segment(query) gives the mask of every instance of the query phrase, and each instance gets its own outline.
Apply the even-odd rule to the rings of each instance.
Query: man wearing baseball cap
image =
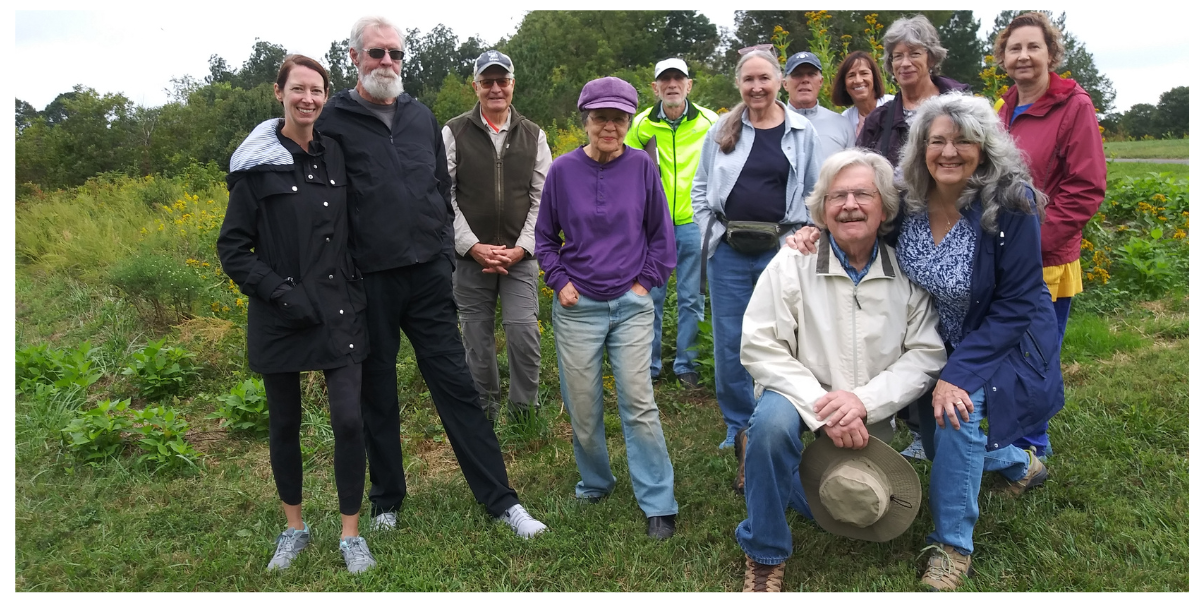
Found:
[[[515,84],[513,63],[509,57],[494,49],[483,52],[475,62],[473,87],[479,100],[472,109],[448,121],[442,130],[451,185],[450,198],[454,213],[454,243],[457,262],[453,280],[467,360],[482,406],[493,423],[499,416],[501,384],[495,348],[495,306],[500,299],[510,375],[508,415],[520,421],[536,412],[540,362],[540,336],[538,324],[538,264],[534,257],[534,230],[544,181],[552,160],[545,133],[511,106]]]
[[[821,62],[815,54],[806,51],[796,53],[789,57],[785,66],[783,86],[788,94],[787,108],[804,116],[815,125],[823,155],[818,158],[822,161],[836,152],[855,146],[854,129],[843,116],[818,104],[818,98],[823,83]]]
[[[602,382],[602,356],[606,351],[615,386],[633,495],[647,518],[647,536],[660,540],[673,536],[678,505],[673,492],[674,479],[649,372],[654,309],[649,290],[664,285],[675,265],[675,242],[663,190],[651,158],[644,152],[632,150],[624,143],[637,102],[637,91],[620,78],[604,77],[584,84],[578,103],[589,144],[559,157],[549,169],[535,231],[536,249],[547,285],[556,292],[552,315],[562,398],[571,420],[574,454],[581,479],[575,487],[576,498],[593,503],[615,491],[615,484],[605,440],[604,397]]]
[[[699,283],[701,246],[699,229],[694,221],[690,194],[693,178],[699,164],[700,153],[706,133],[719,117],[713,111],[695,104],[687,98],[692,86],[686,63],[678,58],[668,58],[655,64],[652,89],[658,102],[635,116],[625,141],[631,147],[646,150],[657,163],[673,224],[678,262],[676,267],[677,329],[673,370],[680,383],[691,390],[699,388],[697,369],[697,351],[691,349],[695,343],[700,322],[704,316],[704,306]],[[662,367],[662,325],[666,285],[651,289],[655,310],[654,333],[651,362],[651,375],[655,380],[660,376]]]

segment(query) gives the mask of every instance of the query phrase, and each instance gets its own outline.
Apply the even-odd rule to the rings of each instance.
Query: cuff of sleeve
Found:
[[[277,288],[286,280],[276,273],[272,272],[266,274],[259,282],[255,289],[255,294],[261,299],[269,302],[272,293]]]

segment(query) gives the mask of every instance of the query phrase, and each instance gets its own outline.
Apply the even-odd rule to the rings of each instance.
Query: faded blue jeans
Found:
[[[716,397],[727,427],[727,439],[746,427],[755,408],[754,387],[753,380],[740,361],[740,351],[743,317],[760,274],[776,254],[777,249],[757,255],[745,255],[734,250],[721,240],[708,264],[707,275],[709,290],[711,295]]]
[[[981,420],[987,415],[983,390],[979,389],[969,395],[975,409],[968,422],[960,422],[960,429],[956,430],[946,421],[946,428],[938,427],[933,417],[931,398],[928,394],[920,399],[921,431],[923,447],[932,462],[928,500],[935,530],[925,539],[927,543],[940,543],[954,547],[960,553],[970,555],[973,551],[973,529],[979,515],[979,494],[983,471],[996,471],[1012,482],[1025,477],[1030,461],[1026,451],[1011,444],[990,452],[986,450],[987,434],[981,428]]]
[[[762,395],[750,420],[747,438],[745,469],[745,495],[747,518],[738,525],[735,531],[735,538],[748,557],[761,564],[775,565],[785,561],[792,553],[792,536],[784,512],[789,505],[808,519],[813,518],[799,478],[799,467],[804,446],[800,435],[806,428],[798,412],[789,400],[774,391],[766,390]]]
[[[647,517],[673,515],[679,511],[673,491],[673,469],[666,447],[649,371],[653,303],[650,297],[628,291],[620,297],[607,301],[594,300],[582,295],[574,306],[564,307],[555,298],[552,313],[562,397],[572,423],[574,454],[581,478],[575,489],[577,498],[598,497],[611,493],[615,486],[605,439],[602,359],[606,350],[614,378],[630,476],[635,497]]]
[[[699,353],[691,348],[696,342],[699,324],[704,318],[704,306],[699,283],[700,269],[701,240],[698,225],[694,222],[674,226],[677,260],[675,271],[677,304],[677,320],[676,351],[673,370],[676,375],[697,372],[696,359]],[[662,372],[662,328],[664,305],[667,291],[665,286],[651,288],[650,294],[654,302],[655,318],[651,362],[651,376],[657,378]]]

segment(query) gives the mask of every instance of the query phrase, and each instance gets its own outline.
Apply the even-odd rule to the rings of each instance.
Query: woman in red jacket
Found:
[[[1106,190],[1106,163],[1094,106],[1087,92],[1074,80],[1062,78],[1053,71],[1064,62],[1064,44],[1060,31],[1040,11],[1018,15],[996,38],[994,52],[997,64],[1002,65],[1015,84],[1004,96],[999,116],[1025,157],[1035,185],[1049,197],[1041,235],[1043,274],[1053,300],[1058,321],[1060,346],[1073,296],[1082,290],[1080,252],[1083,227],[1099,208]],[[1044,426],[1040,432],[1019,440],[1015,445],[1030,447],[1039,455],[1048,454],[1050,444]]]

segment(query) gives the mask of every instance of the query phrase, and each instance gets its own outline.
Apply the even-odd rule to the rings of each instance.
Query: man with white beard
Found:
[[[371,512],[375,529],[396,529],[396,516],[406,493],[399,425],[396,365],[402,330],[411,343],[420,369],[461,469],[475,497],[492,516],[508,524],[519,536],[528,538],[544,530],[546,526],[529,515],[510,486],[498,441],[482,407],[466,364],[452,289],[452,276],[455,260],[450,184],[443,138],[432,111],[404,92],[400,77],[405,45],[398,28],[382,17],[363,17],[352,27],[349,55],[360,76],[357,86],[330,97],[315,129],[339,141],[345,152],[347,180],[329,183],[349,186],[350,249],[356,266],[350,272],[305,274],[315,279],[346,277],[354,310],[365,310],[371,349],[363,365],[362,406],[365,442],[369,464]],[[345,318],[340,313],[321,315],[323,319]]]

